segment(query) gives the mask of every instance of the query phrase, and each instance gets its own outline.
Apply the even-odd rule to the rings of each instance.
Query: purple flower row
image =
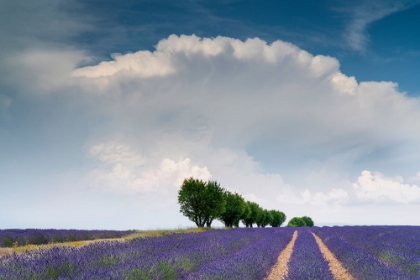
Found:
[[[293,251],[288,267],[288,275],[285,279],[295,280],[318,279],[333,280],[334,278],[330,270],[327,262],[324,258],[312,234],[309,230],[309,228],[298,228],[298,238],[296,239]]]
[[[262,228],[260,229],[248,229],[216,230],[198,234],[194,233],[179,234],[143,239],[135,239],[123,242],[100,242],[77,248],[58,247],[51,249],[0,258],[0,279],[111,279],[187,279],[195,272],[209,265],[215,264],[219,260],[235,259],[234,263],[244,258],[249,263],[254,262],[255,275],[263,275],[274,263],[283,246],[291,239],[291,230],[275,228]],[[258,252],[253,259],[249,260],[249,255]],[[264,251],[271,257],[264,257]]]
[[[355,246],[361,248],[378,259],[382,262],[406,273],[420,277],[420,227],[414,226],[360,226],[356,227],[351,227],[333,228],[334,233]],[[363,235],[363,239],[359,237]]]
[[[134,232],[135,231],[125,231],[103,230],[67,230],[45,229],[8,229],[6,230],[0,230],[0,247],[11,247],[15,245],[20,246],[30,244],[41,245],[39,244],[57,243],[73,241],[114,238],[122,237]]]
[[[322,239],[326,246],[330,249],[351,275],[357,279],[419,279],[419,276],[412,273],[408,273],[400,266],[392,266],[386,261],[382,259],[378,253],[387,251],[391,252],[395,246],[392,242],[395,232],[384,239],[385,243],[374,241],[382,236],[376,232],[378,228],[370,226],[365,227],[332,227],[314,228],[313,231]],[[406,263],[407,266],[416,265],[415,263]],[[399,227],[402,231],[405,227]],[[404,248],[401,252],[404,256]],[[416,232],[420,233],[419,227]],[[408,238],[406,242],[411,242]],[[412,245],[417,247],[417,244]]]
[[[269,228],[265,229],[247,229],[250,230],[261,230],[271,232],[267,236],[242,250],[201,267],[200,269],[193,273],[187,275],[186,279],[207,279],[211,280],[216,279],[232,279],[245,280],[262,279],[266,277],[277,260],[278,257],[281,252],[291,240],[295,229],[289,228],[284,228],[280,229],[276,228]]]

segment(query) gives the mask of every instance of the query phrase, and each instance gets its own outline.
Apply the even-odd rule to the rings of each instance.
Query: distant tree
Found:
[[[273,227],[279,227],[283,224],[286,219],[286,215],[283,212],[275,210],[271,210],[270,212],[273,218],[270,224]]]
[[[180,205],[180,212],[192,221],[199,227],[204,227],[204,225],[211,228],[211,224],[214,219],[219,217],[225,210],[224,189],[215,181],[210,181],[206,183],[199,179],[189,178],[185,179],[178,193],[178,202]]]
[[[211,227],[211,224],[213,220],[218,218],[226,211],[225,190],[219,186],[221,185],[216,181],[209,181],[206,185],[206,200],[204,213],[206,225],[207,227]]]
[[[251,215],[251,211],[252,211],[250,206],[248,202],[245,202],[244,205],[244,211],[241,216],[240,219],[246,226],[247,228],[248,226],[245,221],[248,221]],[[239,221],[235,221],[234,227],[239,227]]]
[[[245,225],[247,227],[253,227],[253,224],[257,223],[259,220],[262,210],[258,204],[254,202],[250,202],[248,201],[247,203],[249,207],[250,211],[250,214],[248,218],[242,219],[242,221]]]
[[[306,224],[304,220],[302,218],[298,217],[295,217],[293,218],[289,221],[287,226],[290,227],[299,227],[306,226]]]
[[[228,191],[227,190],[224,194],[225,199],[226,203],[225,211],[220,215],[220,219],[225,225],[225,227],[231,227],[235,226],[239,224],[239,221],[246,210],[246,203],[242,196],[236,193],[232,193]]]
[[[267,210],[263,210],[260,219],[260,226],[263,227],[263,228],[272,223],[273,219],[273,216],[271,212]]]
[[[314,225],[314,222],[313,221],[310,217],[306,216],[304,216],[300,218],[303,219],[305,222],[306,226],[311,227],[315,226]]]

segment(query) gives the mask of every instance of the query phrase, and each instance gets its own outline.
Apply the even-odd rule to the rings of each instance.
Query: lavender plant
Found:
[[[298,237],[296,240],[289,264],[288,275],[286,279],[295,280],[318,279],[333,280],[334,278],[330,270],[327,262],[324,258],[313,236],[308,228],[298,228]]]

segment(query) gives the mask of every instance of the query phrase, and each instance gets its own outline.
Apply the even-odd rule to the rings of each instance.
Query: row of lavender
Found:
[[[251,229],[242,228],[230,230],[217,230],[200,233],[188,233],[141,239],[134,239],[123,242],[98,242],[80,248],[60,247],[28,253],[0,258],[0,279],[137,279],[262,279],[267,276],[271,268],[275,263],[279,254],[291,239],[294,229],[284,228],[267,228]]]
[[[42,244],[57,243],[85,240],[103,239],[112,238],[119,238],[135,232],[136,231],[125,231],[103,230],[67,230],[45,229],[8,229],[6,230],[0,230],[0,247],[6,247],[19,246],[31,244],[38,245]]]
[[[404,226],[348,226],[344,227],[332,227],[314,228],[313,230],[342,263],[345,268],[357,279],[420,279],[420,227]]]

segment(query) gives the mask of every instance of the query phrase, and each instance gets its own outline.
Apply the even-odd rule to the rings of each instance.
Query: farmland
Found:
[[[228,230],[215,230],[174,234],[167,234],[157,237],[120,239],[116,241],[98,241],[79,247],[64,246],[33,250],[19,255],[15,254],[0,258],[0,279],[153,279],[420,279],[420,227],[374,226],[354,226],[356,227],[240,228]],[[333,264],[331,258],[326,257],[326,249],[337,263]]]

